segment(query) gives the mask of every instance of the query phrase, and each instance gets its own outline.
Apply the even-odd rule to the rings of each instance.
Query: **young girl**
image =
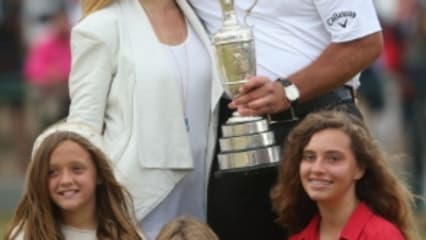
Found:
[[[42,239],[57,240],[61,239],[70,240],[74,239],[85,240],[105,239],[112,240],[135,240],[142,239],[130,213],[131,209],[129,195],[116,180],[107,158],[102,151],[102,145],[101,138],[90,128],[85,125],[74,123],[60,123],[47,129],[37,138],[33,148],[32,158],[27,175],[26,189],[22,199],[18,206],[12,225],[6,235],[6,240],[37,240]]]
[[[412,195],[402,183],[392,172],[383,154],[379,149],[375,141],[361,120],[347,113],[330,111],[311,114],[294,129],[289,136],[286,148],[278,182],[272,192],[272,201],[278,215],[278,221],[288,229],[292,240],[307,239],[305,240],[352,239],[375,240],[379,239],[394,240],[412,240],[419,239],[416,229],[411,208]]]
[[[161,230],[159,234],[155,240],[220,240],[217,236],[211,229],[208,225],[202,222],[195,218],[188,216],[179,217],[166,224]]]

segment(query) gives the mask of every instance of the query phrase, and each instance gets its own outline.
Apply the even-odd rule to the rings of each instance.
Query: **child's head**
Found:
[[[363,201],[376,213],[399,226],[403,233],[408,235],[411,222],[410,213],[410,206],[411,194],[404,185],[393,173],[385,156],[363,121],[357,117],[348,113],[339,111],[324,111],[309,115],[291,131],[287,140],[283,157],[283,161],[280,171],[278,181],[271,194],[273,204],[279,216],[278,221],[287,227],[293,233],[303,229],[309,221],[318,210],[316,204],[317,198],[312,196],[304,183],[304,162],[314,159],[318,152],[313,150],[320,146],[324,149],[341,149],[338,151],[330,151],[330,161],[338,157],[346,162],[348,166],[353,166],[350,171],[345,172],[355,184],[355,198]],[[329,170],[330,177],[333,172],[329,169],[320,168],[322,171]],[[348,179],[340,175],[340,179]],[[317,145],[312,146],[313,142]]]
[[[180,217],[173,220],[164,226],[158,235],[157,240],[219,240],[216,234],[211,230],[207,224],[203,223],[196,219],[191,217]]]
[[[107,159],[101,148],[101,138],[85,125],[79,124],[62,123],[50,127],[37,138],[33,148],[32,157],[27,176],[27,187],[26,192],[32,196],[31,200],[47,213],[53,213],[53,218],[62,217],[63,210],[70,210],[74,211],[85,208],[91,206],[95,211],[96,199],[106,190],[100,191],[96,191],[97,187],[101,190],[103,184],[108,184],[113,178],[113,185],[115,180]]]
[[[13,227],[23,227],[24,233],[39,233],[34,235],[44,239],[55,239],[60,233],[60,224],[67,224],[66,220],[79,212],[92,213],[98,236],[115,236],[123,231],[128,236],[132,236],[136,230],[130,215],[131,208],[129,195],[116,180],[108,159],[102,150],[102,137],[86,125],[78,123],[59,123],[45,130],[35,141],[32,153],[31,162],[28,169],[26,187],[23,198],[18,207],[13,223]]]

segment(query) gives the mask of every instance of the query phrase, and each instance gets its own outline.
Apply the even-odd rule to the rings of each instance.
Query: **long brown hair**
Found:
[[[318,211],[316,204],[308,196],[304,190],[300,180],[299,169],[303,151],[313,135],[318,132],[325,129],[338,129],[348,135],[351,140],[351,148],[359,166],[365,168],[365,174],[356,184],[356,195],[360,200],[365,202],[372,211],[389,221],[399,228],[407,240],[418,239],[412,210],[413,196],[407,188],[395,175],[386,160],[385,156],[361,119],[348,113],[336,111],[325,111],[308,115],[289,135],[285,146],[283,163],[280,170],[278,181],[271,193],[272,200],[274,208],[278,215],[277,221],[288,229],[291,234],[301,231]]]
[[[13,239],[18,233],[23,232],[26,240],[36,240],[40,239],[59,240],[64,239],[61,229],[60,209],[54,204],[49,195],[48,182],[49,160],[54,149],[62,142],[66,140],[74,141],[89,152],[95,165],[98,176],[101,180],[102,184],[98,185],[96,189],[96,211],[98,223],[97,234],[97,239],[119,240],[123,239],[128,240],[142,239],[139,234],[131,212],[133,210],[130,195],[116,180],[107,158],[104,153],[87,139],[73,132],[61,131],[63,132],[55,132],[47,136],[40,144],[33,153],[32,160],[28,168],[26,182],[26,187],[21,201],[18,206],[10,228],[5,236],[5,240]]]
[[[83,18],[94,12],[107,6],[112,3],[113,0],[81,0],[82,12],[82,14]]]

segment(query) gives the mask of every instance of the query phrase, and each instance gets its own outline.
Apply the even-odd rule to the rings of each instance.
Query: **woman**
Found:
[[[182,214],[192,215],[205,220],[205,189],[216,136],[216,104],[222,93],[221,84],[217,77],[209,48],[209,40],[201,24],[185,0],[111,0],[87,0],[82,2],[84,19],[72,30],[72,52],[73,60],[69,86],[71,101],[69,121],[81,121],[90,125],[102,134],[109,155],[115,165],[117,177],[130,191],[134,200],[136,215],[141,226],[149,239],[154,239],[163,225],[170,220]]]
[[[36,140],[33,149],[31,162],[28,169],[27,180],[24,195],[18,207],[10,229],[4,238],[8,240],[31,240],[42,239],[57,240],[61,239],[68,240],[80,239],[85,240],[107,239],[114,240],[142,240],[133,217],[130,213],[129,194],[117,181],[108,160],[103,151],[101,137],[86,125],[77,123],[60,123],[45,130]]]
[[[394,240],[405,239],[412,240],[419,239],[416,231],[410,204],[413,196],[402,183],[392,172],[382,152],[362,121],[358,118],[348,113],[328,111],[316,113],[307,116],[291,133],[288,138],[278,182],[272,191],[272,199],[274,207],[278,215],[278,222],[287,227],[291,235],[291,240],[306,239],[385,239]]]

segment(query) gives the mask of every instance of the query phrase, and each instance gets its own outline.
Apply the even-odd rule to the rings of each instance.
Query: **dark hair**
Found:
[[[365,174],[356,184],[356,196],[367,204],[370,209],[398,227],[408,240],[415,239],[416,231],[411,205],[413,200],[412,195],[400,180],[396,177],[385,158],[384,154],[379,148],[377,143],[371,135],[363,121],[359,118],[351,114],[340,111],[323,111],[309,115],[291,131],[286,143],[283,160],[276,185],[271,192],[271,196],[274,208],[278,215],[277,221],[288,229],[291,234],[302,230],[309,222],[312,217],[318,212],[316,204],[307,195],[301,183],[299,169],[303,151],[314,134],[325,129],[337,129],[345,133],[351,139],[351,147],[358,165],[365,170]]]

